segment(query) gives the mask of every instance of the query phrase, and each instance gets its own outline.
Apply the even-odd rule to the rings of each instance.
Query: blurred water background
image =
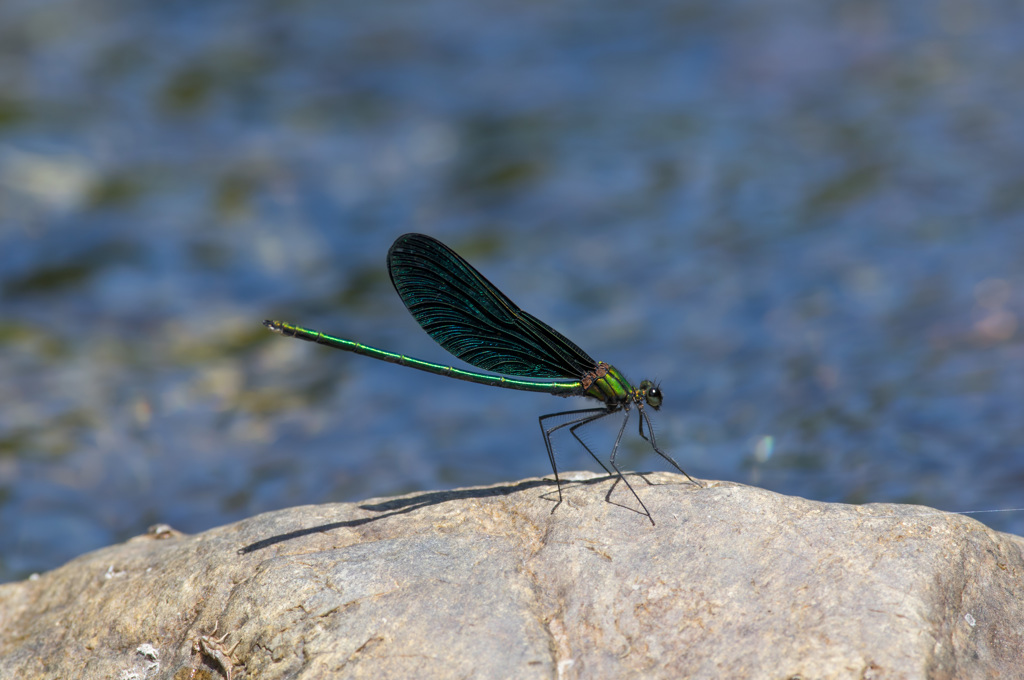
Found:
[[[1024,507],[1024,6],[1008,1],[751,0],[528,2],[273,0],[140,3],[114,0],[4,0],[0,19],[0,581],[20,578],[165,522],[189,533],[285,506],[515,480],[550,473],[535,417],[573,402],[455,382],[270,334],[259,323],[277,317],[427,360],[451,361],[410,318],[387,278],[384,255],[397,234],[422,230],[452,245],[520,305],[631,377],[660,379],[666,404],[654,419],[661,444],[696,477],[739,481],[823,501],[919,503],[953,511]],[[666,469],[630,427],[621,460],[628,469]],[[1024,511],[977,515],[996,529],[1024,534]],[[584,453],[563,439],[559,451],[562,469],[598,468]],[[606,428],[588,436],[595,447],[607,447],[614,432]],[[647,521],[624,511],[621,522]]]

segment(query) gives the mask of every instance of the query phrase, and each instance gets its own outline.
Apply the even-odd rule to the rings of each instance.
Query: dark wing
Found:
[[[520,377],[578,379],[596,367],[596,362],[571,341],[548,325],[518,307],[465,260],[438,240],[425,235],[412,233],[399,237],[388,252],[388,269],[393,285],[414,318],[431,337],[454,356],[482,369],[501,374]]]

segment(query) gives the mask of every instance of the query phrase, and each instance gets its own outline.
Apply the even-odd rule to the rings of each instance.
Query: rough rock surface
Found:
[[[419,494],[362,503],[300,507],[268,513],[191,537],[166,528],[86,555],[29,581],[0,585],[0,678],[208,678],[682,678],[1024,678],[1024,538],[993,532],[972,519],[915,506],[825,504],[723,482],[699,490],[676,475],[661,473],[631,479],[658,523],[604,499],[612,481],[578,474],[564,489],[565,501],[552,513],[554,486],[549,480],[528,480],[505,486]],[[632,499],[620,483],[610,498],[627,506]]]

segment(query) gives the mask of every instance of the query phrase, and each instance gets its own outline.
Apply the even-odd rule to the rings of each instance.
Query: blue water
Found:
[[[165,522],[190,533],[280,507],[505,481],[550,473],[535,418],[574,402],[459,383],[272,335],[259,322],[276,317],[430,360],[450,361],[409,316],[387,280],[384,255],[397,234],[422,230],[450,244],[521,305],[632,378],[660,379],[666,403],[654,422],[662,445],[695,477],[733,480],[824,501],[920,503],[948,510],[1024,508],[1024,40],[1024,13],[1017,2],[879,3],[796,0],[615,3],[417,2],[21,2],[0,3],[0,580],[18,579]],[[630,469],[665,469],[631,427],[621,460]],[[1024,511],[978,515],[994,528],[1024,535]],[[583,452],[562,441],[561,468],[597,468]],[[587,441],[606,447],[615,431],[598,428]]]

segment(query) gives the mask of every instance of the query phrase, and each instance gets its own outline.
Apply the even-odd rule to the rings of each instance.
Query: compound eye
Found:
[[[660,408],[663,398],[660,388],[656,386],[651,386],[646,390],[645,399],[646,403],[655,409]]]

